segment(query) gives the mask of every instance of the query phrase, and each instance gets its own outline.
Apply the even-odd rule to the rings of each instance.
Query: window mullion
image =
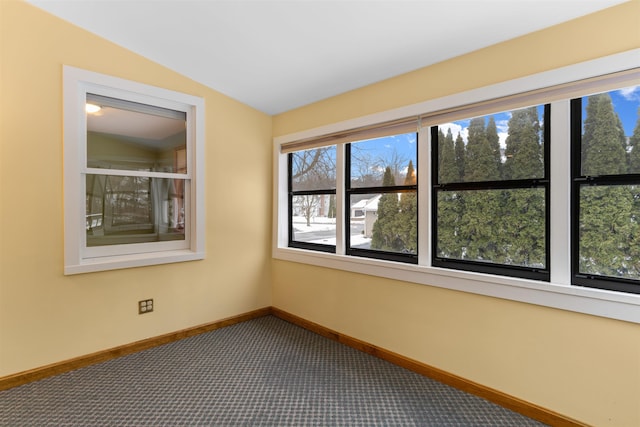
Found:
[[[418,226],[418,264],[422,266],[431,266],[431,260],[432,248],[430,236],[432,232],[431,213],[432,212],[431,199],[432,190],[431,187],[431,135],[429,127],[420,127],[418,137],[419,145],[417,153],[417,169],[422,172],[418,174]]]
[[[550,265],[551,282],[566,285],[571,284],[571,263],[570,250],[571,233],[570,216],[571,170],[569,166],[571,162],[570,123],[570,111],[568,99],[551,103],[551,116],[550,173],[551,177],[550,192],[550,227],[551,231],[550,238],[550,257],[552,261]]]
[[[338,144],[336,147],[336,228],[336,255],[342,255],[346,254],[346,239],[345,234],[347,229],[345,226],[346,211],[345,204],[345,189],[346,183],[345,174],[346,170],[345,159],[345,144]]]

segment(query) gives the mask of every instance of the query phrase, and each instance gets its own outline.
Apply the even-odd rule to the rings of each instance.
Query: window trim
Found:
[[[205,255],[204,178],[204,100],[198,97],[73,67],[65,65],[63,71],[64,149],[64,275],[204,259]],[[178,176],[189,181],[190,190],[185,195],[185,203],[189,204],[189,224],[185,231],[188,247],[176,248],[174,243],[162,242],[131,244],[145,248],[145,252],[120,254],[110,249],[103,251],[87,250],[86,242],[85,217],[84,176],[93,169],[86,167],[86,136],[85,105],[87,92],[186,112],[187,116],[187,140],[192,141],[187,150],[187,162],[191,169],[187,174],[155,173],[153,176],[174,178]],[[138,175],[137,171],[127,171],[125,175]],[[94,256],[102,252],[102,256]]]
[[[555,124],[551,130],[551,139],[567,142],[552,146],[550,174],[552,178],[550,196],[552,206],[550,246],[552,264],[551,281],[547,282],[481,273],[444,269],[431,266],[427,233],[419,234],[419,265],[413,265],[344,255],[344,249],[339,247],[335,255],[287,247],[286,155],[281,153],[281,145],[288,142],[316,137],[341,131],[423,114],[429,111],[438,111],[462,105],[489,100],[640,67],[640,48],[448,96],[274,138],[273,153],[274,180],[273,185],[274,202],[272,256],[276,259],[307,264],[492,297],[521,302],[640,324],[640,295],[584,287],[571,285],[570,250],[570,191],[571,185],[570,156],[569,101],[552,101],[551,121]],[[431,196],[429,167],[428,156],[424,150],[419,150],[418,169],[424,172],[418,175],[418,183],[423,190],[418,194],[420,206],[429,210],[420,214],[418,227],[423,230],[429,225]],[[429,129],[421,128],[420,139],[430,144]],[[341,198],[337,196],[338,214],[344,215]],[[337,185],[344,187],[339,178]]]

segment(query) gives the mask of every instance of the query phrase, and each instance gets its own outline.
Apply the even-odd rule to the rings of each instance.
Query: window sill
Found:
[[[622,293],[583,287],[502,276],[417,265],[406,264],[388,261],[316,252],[291,248],[278,247],[273,250],[273,258],[281,260],[301,263],[431,286],[532,304],[640,324],[640,295]]]
[[[65,265],[64,274],[69,275],[94,272],[155,265],[170,263],[200,260],[205,259],[204,252],[195,252],[188,250],[176,250],[174,251],[156,252],[126,255],[91,258],[82,259],[78,264]]]

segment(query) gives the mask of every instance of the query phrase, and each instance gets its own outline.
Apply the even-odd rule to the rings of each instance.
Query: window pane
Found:
[[[462,120],[438,126],[438,180],[440,184],[460,182],[472,182],[544,178],[544,106],[537,106],[475,118],[468,120]]]
[[[86,175],[86,221],[87,247],[95,246],[177,240],[185,240],[185,206],[184,202],[185,180],[157,179],[146,177],[112,176],[106,175]]]
[[[100,109],[94,113],[87,111],[87,167],[112,169],[182,173],[186,173],[186,117],[185,113],[103,97],[88,95],[87,103],[93,105],[99,104]]]
[[[291,172],[292,191],[306,191],[336,189],[336,146],[331,146],[315,149],[305,150],[292,153],[291,158],[290,172]]]
[[[543,188],[495,190],[474,190],[451,192],[440,191],[437,195],[437,241],[436,256],[442,258],[457,259],[536,268],[546,268],[545,219],[545,193]]]
[[[417,250],[417,197],[416,192],[400,193],[370,194],[350,195],[350,248],[357,248],[416,254]]]
[[[293,196],[292,201],[292,223],[293,233],[292,240],[302,242],[332,245],[336,245],[336,207],[334,194],[319,194],[314,195],[307,195]]]
[[[580,205],[579,230],[579,273],[640,280],[640,185],[620,185],[618,186],[581,186],[579,199]]]
[[[408,133],[400,135],[379,138],[357,142],[351,144],[351,187],[356,188],[380,186],[407,185],[412,185],[416,183],[417,171],[417,133]],[[388,167],[389,171],[385,180],[385,172]]]
[[[582,107],[581,172],[583,176],[613,175],[631,173],[640,173],[640,128],[638,122],[638,113],[640,106],[640,86],[628,88],[589,96],[582,98]]]

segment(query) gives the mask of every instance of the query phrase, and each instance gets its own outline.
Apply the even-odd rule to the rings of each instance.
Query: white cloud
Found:
[[[499,140],[500,147],[504,149],[505,147],[506,149],[506,140],[508,136],[508,134],[505,130],[505,132],[498,132]]]
[[[496,127],[498,132],[506,132],[508,129],[508,125],[509,119],[505,119],[503,120],[497,120],[496,123]]]
[[[499,138],[499,143],[501,148],[506,148],[506,140],[508,136],[508,128],[509,130],[508,123],[510,118],[512,114],[508,112],[508,118],[503,120],[496,120],[496,127]]]
[[[443,132],[446,136],[448,129],[451,129],[454,141],[457,139],[458,134],[460,134],[463,140],[466,144],[468,140],[468,127],[463,128],[459,123],[447,123],[438,126]]]
[[[618,93],[627,100],[630,101],[640,101],[640,86],[633,86],[635,87],[630,87],[624,88],[619,90]]]

